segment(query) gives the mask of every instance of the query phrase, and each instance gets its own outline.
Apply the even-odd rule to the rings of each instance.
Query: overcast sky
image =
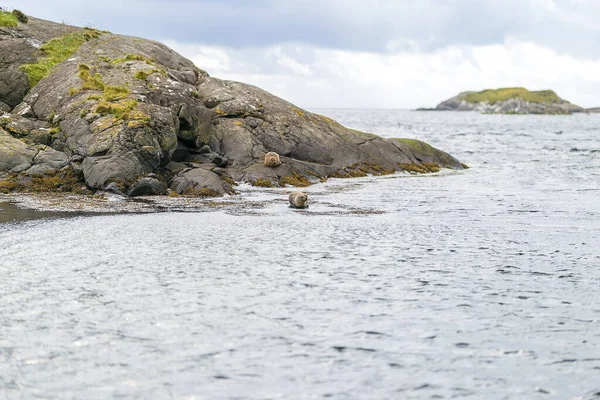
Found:
[[[216,77],[252,83],[306,108],[332,107],[409,108],[432,106],[462,91],[521,85],[532,90],[553,89],[564,98],[585,107],[600,106],[600,0],[229,0],[124,1],[46,0],[0,0],[0,7],[20,9],[29,15],[77,25],[89,25],[114,32],[150,38],[164,42]]]

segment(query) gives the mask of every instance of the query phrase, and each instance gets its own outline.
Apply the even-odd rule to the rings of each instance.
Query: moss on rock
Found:
[[[55,38],[42,45],[39,50],[45,55],[38,59],[36,63],[22,65],[20,68],[26,72],[29,80],[30,88],[34,87],[37,83],[50,74],[53,68],[73,55],[79,48],[85,42],[99,37],[103,32],[94,29],[84,28],[84,29]]]
[[[465,97],[465,101],[472,103],[487,102],[493,104],[513,98],[521,98],[526,101],[534,103],[552,103],[561,101],[561,99],[553,90],[531,91],[524,88],[516,87],[518,88],[510,88],[490,89],[477,92],[468,93]]]

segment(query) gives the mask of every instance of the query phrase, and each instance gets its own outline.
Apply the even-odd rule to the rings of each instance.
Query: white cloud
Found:
[[[464,90],[479,90],[498,87],[523,86],[531,90],[552,89],[564,98],[582,106],[600,106],[600,58],[586,59],[560,54],[551,49],[534,43],[509,38],[502,44],[475,46],[450,46],[431,52],[403,51],[387,54],[327,49],[304,45],[294,45],[248,49],[237,49],[182,45],[172,41],[167,43],[216,77],[251,83],[304,107],[409,108],[432,106]]]

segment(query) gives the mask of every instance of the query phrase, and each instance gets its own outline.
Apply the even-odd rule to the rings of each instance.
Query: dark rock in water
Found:
[[[171,188],[179,193],[220,195],[231,189],[221,181],[218,175],[200,168],[186,171],[179,162],[210,163],[222,170],[227,179],[251,183],[260,179],[274,186],[305,186],[332,177],[348,177],[389,174],[396,171],[431,172],[444,168],[462,169],[464,165],[449,155],[417,141],[389,140],[370,134],[346,128],[326,117],[303,110],[255,86],[213,78],[161,43],[85,28],[78,28],[29,17],[28,23],[0,29],[0,83],[0,109],[10,112],[0,118],[0,172],[20,173],[52,170],[64,162],[64,156],[53,155],[54,161],[35,159],[44,144],[56,152],[81,159],[71,162],[90,188],[101,189],[109,182],[118,182],[120,187],[137,192],[141,177],[154,172],[169,179]],[[283,164],[275,168],[265,168],[263,158],[269,151],[279,154]],[[59,55],[55,53],[52,46],[41,46],[53,39],[64,44]]]
[[[127,189],[126,193],[129,197],[146,196],[159,195],[163,195],[166,193],[167,187],[155,177],[149,177],[149,176],[140,179],[134,184]]]

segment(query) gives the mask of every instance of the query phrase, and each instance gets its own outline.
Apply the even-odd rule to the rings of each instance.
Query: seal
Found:
[[[302,192],[292,192],[289,196],[290,207],[292,208],[296,208],[301,209],[308,208],[308,195]]]
[[[274,152],[268,152],[265,156],[264,161],[264,165],[268,167],[276,167],[280,165],[281,165],[281,163],[280,158],[278,154]]]

